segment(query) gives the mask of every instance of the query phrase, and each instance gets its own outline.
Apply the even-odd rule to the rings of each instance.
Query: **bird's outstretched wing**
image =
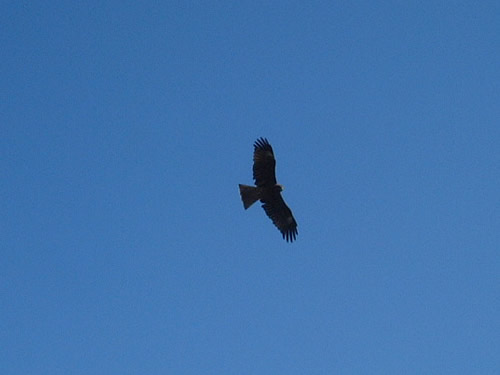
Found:
[[[254,143],[253,168],[253,176],[256,186],[263,187],[272,188],[276,183],[275,169],[276,163],[274,156],[273,149],[266,138],[260,138]]]
[[[284,201],[280,193],[276,192],[271,198],[264,200],[262,206],[266,213],[273,222],[275,226],[279,229],[282,234],[283,238],[288,242],[292,242],[295,240],[298,233],[296,220],[295,220],[291,211]]]

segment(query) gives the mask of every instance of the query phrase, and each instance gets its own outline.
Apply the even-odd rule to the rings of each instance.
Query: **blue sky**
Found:
[[[0,16],[2,56],[0,82],[1,161],[0,368],[4,374],[500,374],[500,3],[495,1],[223,2],[86,1],[17,2],[2,2]],[[276,153],[278,181],[287,187],[283,194],[299,223],[299,236],[293,244],[286,243],[258,205],[244,212],[238,193],[237,183],[251,183],[252,143],[260,136],[268,137]]]

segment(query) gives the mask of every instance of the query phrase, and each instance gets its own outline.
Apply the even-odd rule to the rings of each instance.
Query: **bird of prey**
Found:
[[[259,199],[262,204],[262,206],[267,215],[282,234],[283,238],[288,242],[293,242],[298,234],[297,227],[297,223],[291,211],[282,198],[281,193],[283,186],[277,183],[275,172],[276,161],[274,155],[272,147],[266,138],[260,138],[254,143],[253,166],[253,176],[256,186],[252,186],[239,184],[240,195],[245,209],[247,209]]]

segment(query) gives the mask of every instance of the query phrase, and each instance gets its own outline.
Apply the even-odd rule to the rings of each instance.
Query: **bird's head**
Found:
[[[275,187],[279,192],[283,191],[285,188],[284,186],[280,184],[276,184]]]

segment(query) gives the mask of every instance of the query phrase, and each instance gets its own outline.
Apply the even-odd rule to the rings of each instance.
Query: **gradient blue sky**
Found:
[[[0,7],[0,96],[1,152],[0,373],[5,374],[500,374],[500,2],[494,1],[222,2],[89,1],[3,2]],[[299,236],[294,244],[287,244],[258,205],[244,212],[236,184],[251,182],[252,144],[260,135],[268,138],[276,151],[278,180],[285,186],[284,196],[299,222]]]

